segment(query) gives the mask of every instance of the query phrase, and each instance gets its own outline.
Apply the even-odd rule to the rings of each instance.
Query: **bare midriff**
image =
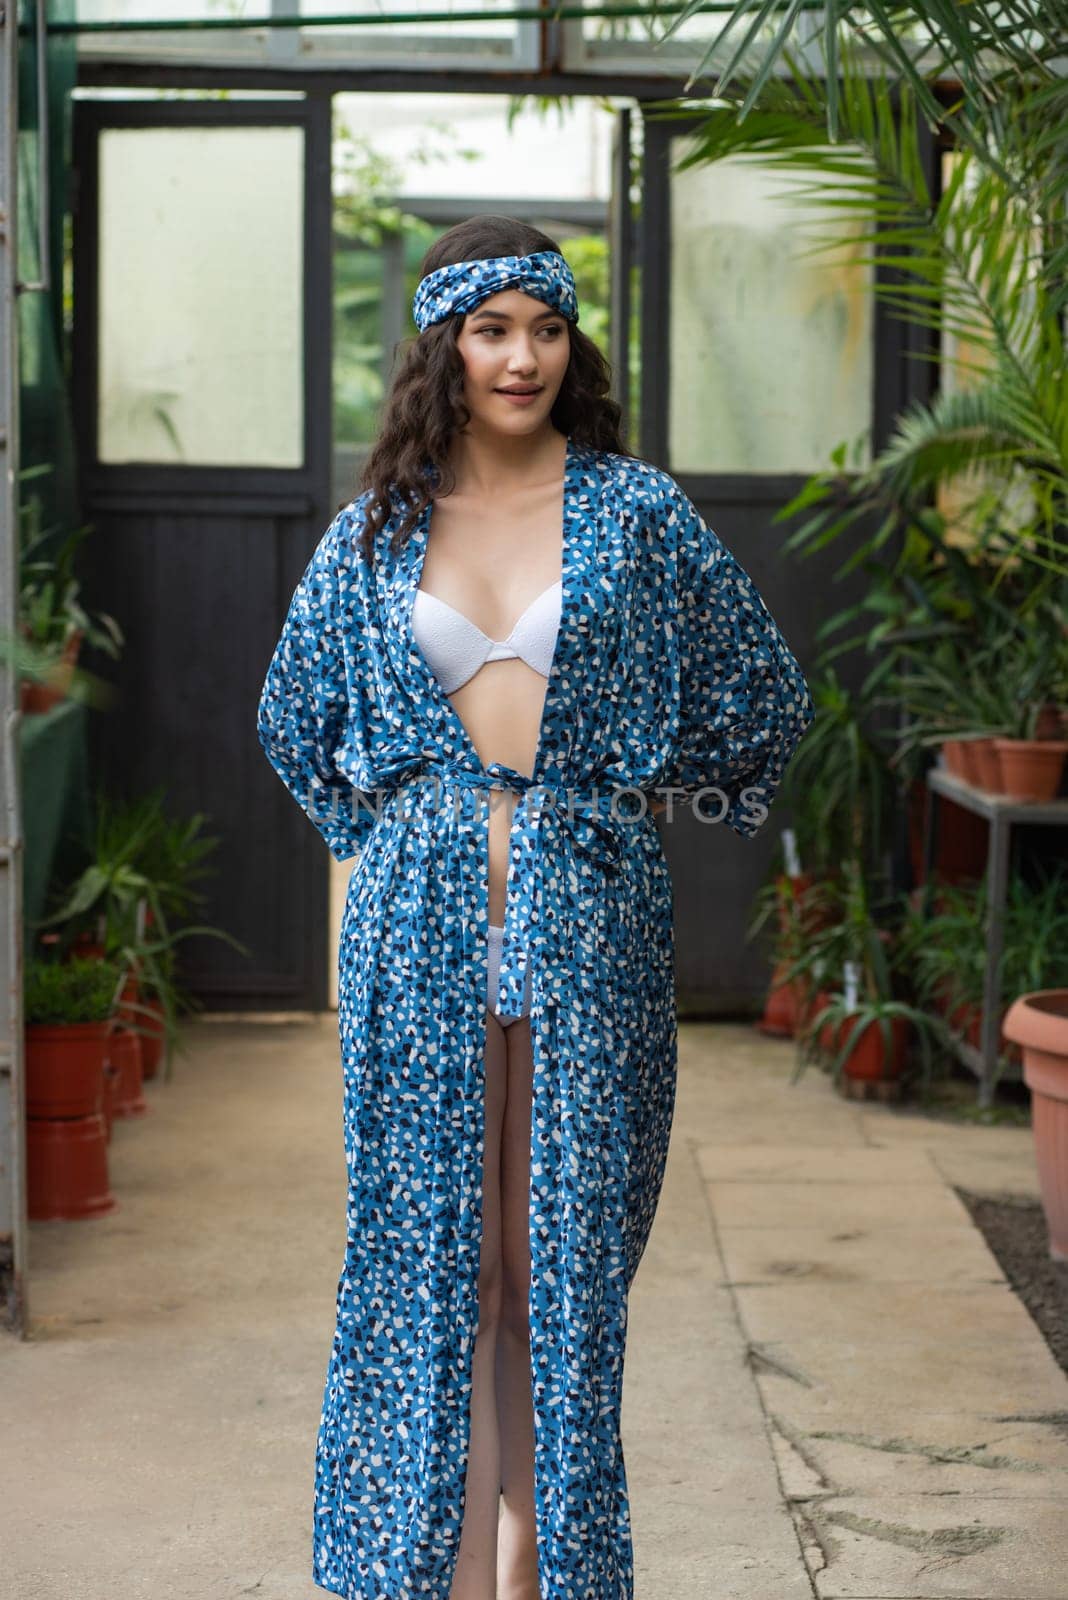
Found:
[[[529,603],[561,578],[562,514],[560,481],[525,489],[519,505],[506,499],[491,506],[478,497],[453,494],[434,502],[431,537],[420,578],[420,587],[455,607],[494,640],[505,640]],[[483,766],[498,761],[532,777],[547,688],[547,679],[519,657],[487,662],[448,697]],[[489,922],[504,925],[510,827],[518,795],[494,790],[488,800]]]

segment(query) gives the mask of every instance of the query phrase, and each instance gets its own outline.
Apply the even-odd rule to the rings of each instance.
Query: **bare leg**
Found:
[[[500,1147],[501,1196],[502,1294],[496,1357],[497,1406],[500,1436],[500,1461],[503,1502],[499,1532],[497,1568],[497,1600],[539,1600],[534,1488],[534,1421],[531,1384],[528,1300],[530,1278],[529,1201],[533,1066],[530,1017],[513,1022],[507,1029],[507,1093]]]
[[[501,1476],[495,1384],[495,1357],[500,1318],[501,1290],[501,1237],[500,1140],[506,1093],[506,1034],[496,1017],[486,1012],[485,1103],[485,1140],[483,1160],[483,1231],[479,1279],[479,1318],[472,1363],[471,1438],[465,1485],[464,1516],[456,1567],[448,1600],[496,1600],[496,1561]]]

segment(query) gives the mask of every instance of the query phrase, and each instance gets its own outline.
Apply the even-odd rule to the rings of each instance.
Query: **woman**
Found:
[[[580,331],[573,278],[551,238],[513,219],[482,215],[449,231],[428,251],[413,308],[419,334],[402,357],[358,497],[334,518],[297,588],[263,688],[258,727],[268,758],[342,861],[356,854],[341,933],[339,1007],[348,1172],[347,1239],[316,1454],[313,1572],[320,1587],[356,1600],[628,1600],[634,1593],[629,1508],[619,1428],[628,1295],[659,1199],[675,1097],[676,1041],[671,885],[651,807],[700,801],[700,816],[753,835],[812,714],[805,678],[749,579],[669,474],[626,453],[602,355]]]

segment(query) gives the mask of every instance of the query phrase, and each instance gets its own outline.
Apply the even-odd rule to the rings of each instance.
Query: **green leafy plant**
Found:
[[[934,910],[925,910],[922,893],[906,907],[898,939],[901,965],[910,975],[910,989],[917,1003],[930,1010],[941,1009],[952,1015],[960,1008],[976,1006],[981,1002],[986,958],[981,891],[976,885],[937,885]]]
[[[1009,879],[1000,980],[1001,1003],[1006,1006],[1019,995],[1039,989],[1068,985],[1068,867],[1062,862],[1049,869],[1038,869],[1033,885],[1020,877]]]
[[[930,123],[944,125],[957,141],[996,172],[1003,171],[997,148],[980,136],[989,122],[997,126],[995,92],[1017,95],[1031,119],[1045,118],[1049,125],[1068,116],[1068,90],[1056,72],[1063,53],[1064,7],[1041,0],[974,0],[966,7],[932,5],[929,0],[900,0],[892,8],[875,1],[831,0],[820,8],[820,32],[813,36],[809,16],[798,6],[772,8],[762,0],[739,0],[723,9],[720,28],[693,46],[698,59],[686,88],[716,67],[712,95],[731,99],[744,118],[763,96],[795,33],[804,28],[808,47],[822,52],[820,105],[831,141],[838,137],[847,90],[837,70],[843,39],[909,88],[921,113]],[[705,6],[705,0],[689,0],[672,14],[658,13],[657,0],[650,0],[648,16],[658,22],[657,42],[668,39]],[[949,104],[938,97],[932,83],[951,62],[958,90]],[[1054,139],[1034,154],[1039,169],[1054,165]]]
[[[27,1024],[70,1024],[105,1021],[113,1014],[125,974],[124,966],[120,962],[77,959],[61,962],[36,958],[27,963],[24,984],[24,1017]]]
[[[764,883],[754,898],[746,939],[753,940],[773,918],[773,953],[776,964],[793,964],[803,960],[814,931],[824,927],[834,915],[837,907],[837,884],[833,879],[804,876],[800,880],[786,873],[777,872]]]
[[[34,926],[61,929],[60,950],[69,950],[80,935],[89,934],[103,944],[106,956],[136,975],[143,996],[158,1001],[169,1046],[180,1041],[180,1018],[202,1008],[178,977],[177,951],[182,940],[199,935],[220,939],[247,956],[249,948],[223,929],[200,923],[172,927],[171,916],[184,916],[205,897],[192,886],[204,872],[204,858],[217,844],[217,838],[201,834],[203,814],[179,821],[166,816],[161,788],[127,804],[111,802],[103,792],[98,795],[94,858],[72,883],[60,889],[54,909]],[[128,1002],[125,1008],[138,1032],[154,1029],[158,1022],[154,1010],[140,1002]]]
[[[820,661],[811,671],[810,684],[815,710],[814,720],[790,765],[782,788],[794,818],[803,865],[813,872],[824,873],[845,862],[866,861],[875,872],[880,871],[888,841],[895,790],[885,743],[872,729],[874,707],[864,689],[850,693],[833,666]]]
[[[934,1068],[932,1041],[942,1042],[944,1031],[940,1020],[902,1000],[886,997],[871,999],[854,999],[841,991],[834,991],[825,1005],[815,1008],[801,1037],[793,1082],[811,1061],[826,1057],[828,1074],[838,1081],[848,1059],[857,1048],[860,1039],[869,1027],[878,1027],[887,1060],[893,1056],[893,1020],[898,1019],[909,1023],[921,1046],[921,1075],[925,1086],[930,1084]],[[833,1051],[827,1052],[820,1041],[828,1029],[836,1044]]]
[[[932,1015],[943,1014],[947,1034],[959,1032],[964,1021],[980,1012],[984,998],[986,962],[987,881],[985,877],[973,883],[933,885],[906,910],[898,938],[899,967],[910,974],[910,988],[915,1003]],[[1060,862],[1048,870],[1036,869],[1034,883],[1017,874],[1009,879],[1004,915],[1002,952],[996,980],[996,1002],[1000,1015],[1019,994],[1068,984],[1068,866]],[[931,907],[925,912],[924,899],[930,897]]]
[[[824,998],[811,1006],[798,1034],[793,1082],[812,1061],[827,1057],[821,1039],[829,1027],[839,1042],[831,1057],[831,1074],[837,1078],[862,1032],[870,1024],[879,1026],[888,1054],[891,1046],[891,1020],[897,1016],[910,1022],[920,1040],[922,1053],[921,1070],[926,1081],[932,1072],[931,1041],[945,1039],[941,1019],[930,1015],[904,997],[907,980],[896,943],[901,916],[900,896],[874,905],[862,868],[855,862],[847,863],[842,879],[828,890],[837,903],[837,916],[808,935],[801,955],[783,979],[804,977],[812,995]],[[849,1022],[843,1039],[841,1024]]]
[[[73,530],[60,539],[58,527],[42,528],[42,498],[31,492],[20,505],[19,624],[14,666],[25,676],[47,680],[77,636],[117,659],[125,638],[117,621],[109,613],[87,610],[80,601],[81,584],[75,572],[75,558],[81,544],[92,530],[91,523]],[[96,695],[97,679],[82,670],[80,684],[87,694]],[[22,481],[50,468],[30,468],[19,475]]]

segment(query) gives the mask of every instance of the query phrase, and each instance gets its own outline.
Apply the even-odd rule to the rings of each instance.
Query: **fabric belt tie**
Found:
[[[480,792],[505,789],[519,793],[511,823],[509,872],[517,892],[507,897],[498,985],[497,1009],[500,1015],[520,1015],[535,926],[534,895],[542,846],[541,821],[544,814],[554,818],[578,856],[598,865],[609,877],[617,872],[624,852],[621,819],[611,814],[611,791],[532,778],[498,761],[478,771],[456,765],[437,763],[424,768],[421,777],[442,782],[443,787]]]

